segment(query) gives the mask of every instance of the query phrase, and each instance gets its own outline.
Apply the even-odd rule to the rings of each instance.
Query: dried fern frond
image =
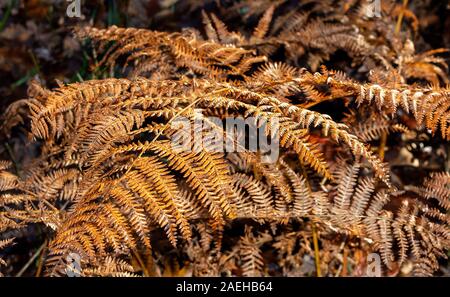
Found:
[[[32,136],[45,141],[43,151],[53,151],[51,159],[34,164],[24,182],[30,191],[49,202],[59,199],[73,201],[74,205],[62,222],[51,222],[57,226],[57,235],[50,245],[51,252],[54,256],[75,252],[91,260],[97,255],[106,256],[106,250],[111,249],[120,254],[142,245],[150,249],[149,229],[155,225],[163,228],[170,242],[175,245],[180,237],[188,239],[192,236],[184,206],[194,203],[210,217],[216,230],[221,229],[227,219],[236,217],[235,201],[240,197],[233,187],[234,182],[227,161],[223,155],[209,152],[206,147],[193,147],[191,152],[177,152],[170,142],[171,137],[184,132],[170,123],[178,116],[188,117],[189,121],[203,120],[205,128],[216,135],[228,135],[222,126],[204,120],[208,114],[214,115],[219,106],[228,110],[228,115],[251,117],[266,123],[264,135],[276,135],[282,148],[295,151],[300,163],[329,178],[327,166],[318,146],[309,137],[312,129],[321,128],[323,135],[336,142],[344,142],[356,156],[363,156],[371,163],[378,177],[387,181],[387,175],[382,165],[363,143],[347,131],[347,127],[334,121],[328,116],[289,104],[287,99],[265,90],[264,84],[257,82],[231,82],[225,83],[199,79],[184,79],[180,81],[156,81],[140,78],[135,80],[111,79],[64,86],[42,97],[31,98],[29,104]],[[286,216],[286,203],[292,203],[292,194],[288,184],[268,178],[269,185],[275,187],[276,195],[273,204],[279,218]],[[310,74],[291,78],[291,84],[310,84]],[[193,195],[190,201],[182,201],[188,196],[180,194],[186,190]],[[11,188],[17,187],[16,182],[9,183],[3,182]],[[195,109],[202,109],[202,115],[196,114]],[[257,194],[247,187],[250,195]],[[193,132],[203,134],[203,130]]]
[[[82,272],[82,276],[97,277],[134,277],[139,276],[134,273],[134,269],[130,264],[123,260],[110,257],[106,257],[103,263],[93,263],[90,265],[94,268],[85,267],[81,270]]]
[[[0,250],[5,248],[5,247],[9,246],[13,243],[14,239],[15,238],[9,238],[11,239],[1,240],[0,241]],[[7,264],[0,256],[0,266],[6,266]],[[0,277],[4,276],[3,275],[0,271]]]
[[[256,239],[251,233],[252,230],[248,229],[243,237],[241,237],[239,250],[242,262],[241,266],[243,271],[242,274],[244,276],[250,276],[254,277],[257,276],[261,276],[263,272],[264,261],[261,252],[260,247],[264,242],[264,240],[268,240],[263,235]]]
[[[196,73],[217,79],[225,79],[229,76],[244,76],[253,64],[267,61],[266,57],[255,55],[252,50],[248,50],[229,44],[223,45],[210,41],[203,40],[193,32],[186,31],[182,33],[171,33],[150,31],[145,29],[121,28],[113,26],[107,29],[100,29],[88,27],[77,29],[77,35],[81,38],[92,38],[102,49],[111,41],[116,42],[108,50],[100,64],[108,64],[112,69],[120,56],[128,55],[124,68],[131,62],[135,63],[132,76],[136,77],[145,73],[154,73],[160,78],[167,78],[174,74],[178,68],[187,68]]]
[[[411,133],[410,129],[402,124],[395,123],[395,121],[390,119],[385,115],[372,112],[367,112],[362,111],[357,113],[355,112],[347,114],[347,115],[343,122],[351,128],[351,132],[364,142],[368,142],[379,139],[383,134],[387,135],[391,133]],[[367,120],[363,121],[362,119],[367,117]]]
[[[180,237],[187,239],[191,237],[189,205],[195,205],[195,209],[211,218],[215,229],[220,231],[227,218],[248,217],[258,220],[274,219],[281,222],[290,217],[313,217],[330,227],[369,238],[381,252],[386,265],[390,268],[394,261],[393,244],[397,240],[402,248],[401,261],[405,260],[408,247],[418,255],[418,244],[429,244],[429,238],[435,239],[437,235],[424,234],[416,224],[406,225],[404,217],[416,208],[411,208],[395,226],[390,223],[398,218],[383,208],[390,199],[389,192],[376,192],[373,203],[369,198],[374,188],[372,179],[364,179],[361,186],[357,185],[353,174],[341,174],[335,178],[339,185],[336,196],[330,205],[326,193],[319,191],[305,192],[306,182],[286,164],[272,169],[275,174],[271,177],[270,171],[259,164],[250,153],[244,154],[242,170],[259,170],[267,186],[249,176],[232,174],[227,160],[221,154],[212,154],[201,148],[192,152],[180,153],[175,151],[168,139],[177,133],[176,127],[166,125],[175,115],[185,115],[192,121],[199,118],[194,109],[200,107],[204,114],[215,114],[218,106],[228,109],[228,115],[243,114],[268,121],[264,134],[279,134],[281,146],[294,151],[301,164],[308,165],[318,173],[327,177],[327,166],[319,150],[307,139],[313,127],[322,128],[322,134],[337,142],[345,142],[355,155],[365,157],[371,164],[377,176],[387,182],[386,172],[379,160],[343,125],[335,122],[328,116],[291,104],[277,92],[266,90],[260,81],[227,83],[196,79],[190,80],[157,82],[141,78],[136,80],[114,79],[66,86],[48,94],[48,98],[32,98],[29,103],[30,109],[31,131],[35,138],[47,140],[45,150],[58,152],[52,156],[52,167],[44,162],[30,170],[29,190],[49,201],[59,198],[71,200],[74,204],[64,221],[57,223],[57,236],[50,246],[52,257],[62,257],[70,252],[78,253],[87,259],[108,256],[107,249],[123,255],[140,246],[151,247],[149,232],[155,225],[163,228],[170,242],[175,245]],[[314,85],[324,79],[321,74],[312,75],[306,72],[292,77],[282,78],[280,84]],[[18,188],[15,176],[5,172],[2,181],[4,190]],[[443,232],[422,215],[421,222],[431,234]],[[220,134],[227,134],[223,129],[210,123],[207,128]],[[326,80],[333,87],[346,85],[346,79],[335,84],[329,76]],[[439,244],[433,253],[438,253],[446,244]],[[274,118],[279,120],[279,126],[272,125]],[[272,186],[275,190],[275,197],[270,196]],[[288,179],[275,178],[280,173]],[[72,185],[66,183],[74,179],[78,182]],[[435,217],[441,218],[434,212],[429,213]],[[267,189],[265,194],[261,195],[261,189]],[[187,190],[190,195],[180,194]],[[57,139],[62,145],[55,145]],[[84,170],[74,169],[74,165]],[[38,184],[45,186],[39,189]]]
[[[435,86],[439,86],[441,81],[447,84],[449,83],[446,72],[448,71],[448,66],[444,58],[435,56],[434,55],[448,52],[448,50],[443,48],[431,50],[418,54],[415,53],[414,43],[410,40],[407,40],[396,60],[399,69],[401,69],[401,73],[405,78],[422,79]]]
[[[448,220],[444,212],[438,210],[418,199],[412,199],[407,196],[403,198],[401,207],[396,211],[388,210],[389,203],[393,201],[393,197],[398,198],[394,191],[385,189],[377,190],[373,179],[362,177],[359,182],[355,169],[359,168],[354,165],[345,167],[337,172],[342,175],[337,180],[337,192],[335,197],[336,201],[333,206],[338,217],[332,217],[333,227],[345,230],[351,226],[350,233],[361,234],[373,243],[376,250],[380,251],[383,261],[389,269],[395,262],[402,264],[408,256],[409,252],[413,254],[417,267],[421,266],[421,262],[424,257],[433,261],[440,257],[445,257],[445,251],[449,245]],[[441,183],[444,189],[448,187],[448,180],[445,180],[446,174],[439,174],[438,176],[444,179],[446,183]],[[394,243],[400,249],[397,257],[394,247]],[[435,264],[430,270],[438,269]],[[423,249],[429,252],[426,254],[422,254]],[[429,180],[424,184],[429,186]],[[445,201],[450,196],[446,195]],[[354,191],[357,182],[358,185]]]
[[[449,210],[450,206],[449,202],[450,196],[450,191],[449,187],[450,183],[450,173],[446,172],[447,173],[432,173],[430,177],[424,183],[424,187],[420,188],[419,193],[424,194],[426,198],[431,199],[436,199],[441,207],[445,209],[445,210]]]
[[[448,130],[449,120],[447,115],[449,98],[450,93],[447,89],[419,88],[405,86],[398,88],[385,87],[377,84],[362,84],[346,79],[333,79],[333,77],[328,77],[327,83],[330,88],[340,90],[348,96],[356,96],[356,104],[373,104],[380,110],[388,114],[395,115],[399,106],[407,113],[412,113],[419,124],[424,123],[427,129],[430,129],[433,134],[439,128],[444,139],[449,139],[450,135]]]
[[[270,25],[272,21],[276,4],[272,4],[265,12],[251,34],[247,37],[242,35],[238,32],[231,32],[227,30],[225,25],[212,12],[209,16],[204,12],[203,17],[206,28],[207,36],[218,42],[225,44],[231,43],[239,47],[256,49],[259,53],[269,56],[279,48],[283,48],[286,52],[287,58],[292,61],[297,61],[299,57],[308,54],[308,63],[314,71],[317,69],[323,61],[333,53],[340,49],[347,51],[352,56],[362,56],[367,55],[370,50],[370,45],[364,41],[364,37],[358,34],[356,30],[349,25],[334,23],[328,23],[317,19],[310,22],[306,23],[307,16],[296,14],[289,14],[283,19],[285,26],[277,26],[277,18],[273,21],[274,27],[278,27],[278,30],[270,30]]]

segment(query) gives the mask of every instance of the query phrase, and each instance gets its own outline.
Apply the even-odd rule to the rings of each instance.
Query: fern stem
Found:
[[[397,35],[400,31],[403,18],[404,14],[404,10],[405,10],[408,4],[408,0],[403,0],[403,5],[398,17],[397,23],[395,28],[395,32]]]
[[[35,276],[36,277],[40,277],[42,271],[43,265],[45,261],[44,262],[45,255],[47,244],[47,240],[43,243],[45,243],[44,248],[40,254],[40,256],[38,260],[37,270]]]
[[[47,244],[47,241],[43,241],[45,242],[38,248],[34,254],[22,268],[16,275],[16,277],[19,277],[23,275],[23,274],[33,262],[41,253],[41,252]]]
[[[447,145],[447,159],[445,165],[445,170],[446,172],[450,172],[450,145]]]
[[[4,145],[14,167],[14,169],[17,175],[20,177],[19,172],[19,167],[13,152],[9,144],[10,143],[5,142]]]
[[[318,235],[315,223],[314,221],[312,224],[312,226],[313,242],[315,258],[316,274],[317,277],[321,277],[320,258],[318,240]]]
[[[385,131],[383,131],[381,135],[379,148],[378,151],[379,157],[381,161],[383,161],[385,154],[385,149],[387,138],[387,132]]]
[[[319,248],[318,239],[318,234],[317,232],[315,220],[313,218],[312,225],[313,244],[314,250],[314,254],[316,271],[316,275],[317,277],[321,277],[320,258]],[[309,181],[307,172],[303,164],[300,164],[302,171],[302,173],[305,178],[306,182],[306,186],[308,187],[309,191],[312,191]]]
[[[144,262],[137,251],[133,250],[133,253],[136,258],[137,262],[138,260],[139,265],[142,269],[144,276],[149,277],[147,276],[151,276],[150,275],[147,269],[145,264],[144,263]]]
[[[342,269],[341,276],[347,276],[348,274],[348,267],[347,269],[348,263],[348,251],[344,246],[343,254]]]

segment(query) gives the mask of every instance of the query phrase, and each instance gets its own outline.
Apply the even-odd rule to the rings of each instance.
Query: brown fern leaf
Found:
[[[9,246],[13,243],[14,239],[15,238],[9,238],[11,239],[1,240],[0,241],[0,250],[5,248],[5,247]],[[7,264],[1,257],[0,260],[0,266],[6,266]],[[0,271],[0,277],[4,276],[3,275]]]
[[[242,276],[261,276],[263,272],[264,262],[260,248],[266,239],[267,240],[265,236],[260,236],[259,238],[255,238],[251,233],[251,229],[247,229],[243,237],[241,237],[240,243],[240,247],[239,251],[242,263],[241,265],[242,269]]]
[[[117,59],[124,55],[129,55],[125,66],[130,62],[134,61],[137,65],[132,73],[134,77],[150,71],[160,70],[158,66],[174,65],[188,68],[195,72],[205,76],[225,79],[227,75],[244,76],[254,63],[266,61],[265,56],[256,56],[249,50],[230,45],[221,45],[212,41],[204,41],[193,32],[175,33],[156,32],[143,29],[121,28],[113,26],[107,29],[102,30],[95,28],[86,27],[77,30],[78,36],[82,38],[88,37],[100,43],[101,50],[109,41],[115,41],[114,45],[109,49],[100,65],[106,63],[113,68]],[[177,70],[168,68],[173,72]],[[166,77],[171,74],[167,72]],[[157,75],[164,75],[162,72]]]
[[[269,29],[270,23],[272,19],[273,14],[276,7],[275,5],[271,5],[266,11],[262,17],[259,21],[258,24],[254,30],[253,35],[252,33],[252,38],[256,39],[256,40],[264,38],[267,33]]]
[[[356,167],[343,164],[336,170],[340,175],[336,178],[337,184],[337,190],[333,207],[335,215],[331,215],[332,229],[341,232],[348,232],[361,235],[368,239],[373,245],[374,249],[380,252],[382,260],[388,268],[393,269],[394,263],[402,263],[412,254],[416,265],[422,265],[423,258],[431,260],[441,257],[446,257],[444,251],[449,247],[448,219],[444,212],[424,204],[420,200],[407,197],[403,198],[400,208],[395,211],[388,210],[393,197],[400,198],[392,189],[384,189],[376,190],[374,180],[366,177],[360,179],[353,172]],[[434,198],[439,196],[439,190],[434,194],[426,194],[427,187],[417,191]],[[449,177],[445,174],[435,175],[444,180]],[[439,266],[433,265],[432,267],[424,268],[432,271]],[[349,205],[352,199],[350,208],[342,208],[342,205]],[[425,184],[431,188],[428,180]],[[321,222],[327,223],[322,217]],[[444,183],[444,189],[449,185]],[[427,250],[426,255],[421,252]],[[348,197],[344,196],[348,193]]]
[[[448,140],[449,134],[448,124],[449,92],[447,89],[417,88],[406,86],[402,88],[394,88],[386,87],[376,84],[361,84],[348,80],[336,80],[329,76],[328,81],[329,87],[341,90],[348,95],[356,96],[356,104],[373,104],[385,112],[395,115],[399,106],[407,113],[412,113],[420,125],[424,121],[426,128],[430,129],[432,133],[435,133],[439,126],[443,138]]]

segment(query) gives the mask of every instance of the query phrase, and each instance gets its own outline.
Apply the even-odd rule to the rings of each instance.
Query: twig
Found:
[[[45,242],[38,248],[34,254],[22,268],[16,275],[16,277],[20,277],[28,268],[38,256],[47,244],[47,241],[43,241]]]

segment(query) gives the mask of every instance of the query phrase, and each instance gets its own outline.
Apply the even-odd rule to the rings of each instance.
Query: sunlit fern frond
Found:
[[[159,32],[142,29],[126,28],[120,28],[113,26],[107,29],[100,29],[87,27],[77,30],[78,36],[82,38],[90,38],[97,42],[102,50],[110,42],[115,42],[108,50],[99,65],[106,64],[113,69],[119,57],[127,56],[125,67],[131,62],[135,63],[132,75],[137,76],[146,73],[157,73],[158,77],[168,78],[180,68],[184,67],[204,76],[219,79],[225,79],[228,75],[237,76],[244,76],[253,64],[266,61],[265,56],[256,56],[252,50],[248,50],[230,44],[222,45],[211,40],[203,40],[193,32],[173,33]],[[166,73],[161,73],[161,67],[167,69]],[[170,68],[168,65],[176,65]]]

